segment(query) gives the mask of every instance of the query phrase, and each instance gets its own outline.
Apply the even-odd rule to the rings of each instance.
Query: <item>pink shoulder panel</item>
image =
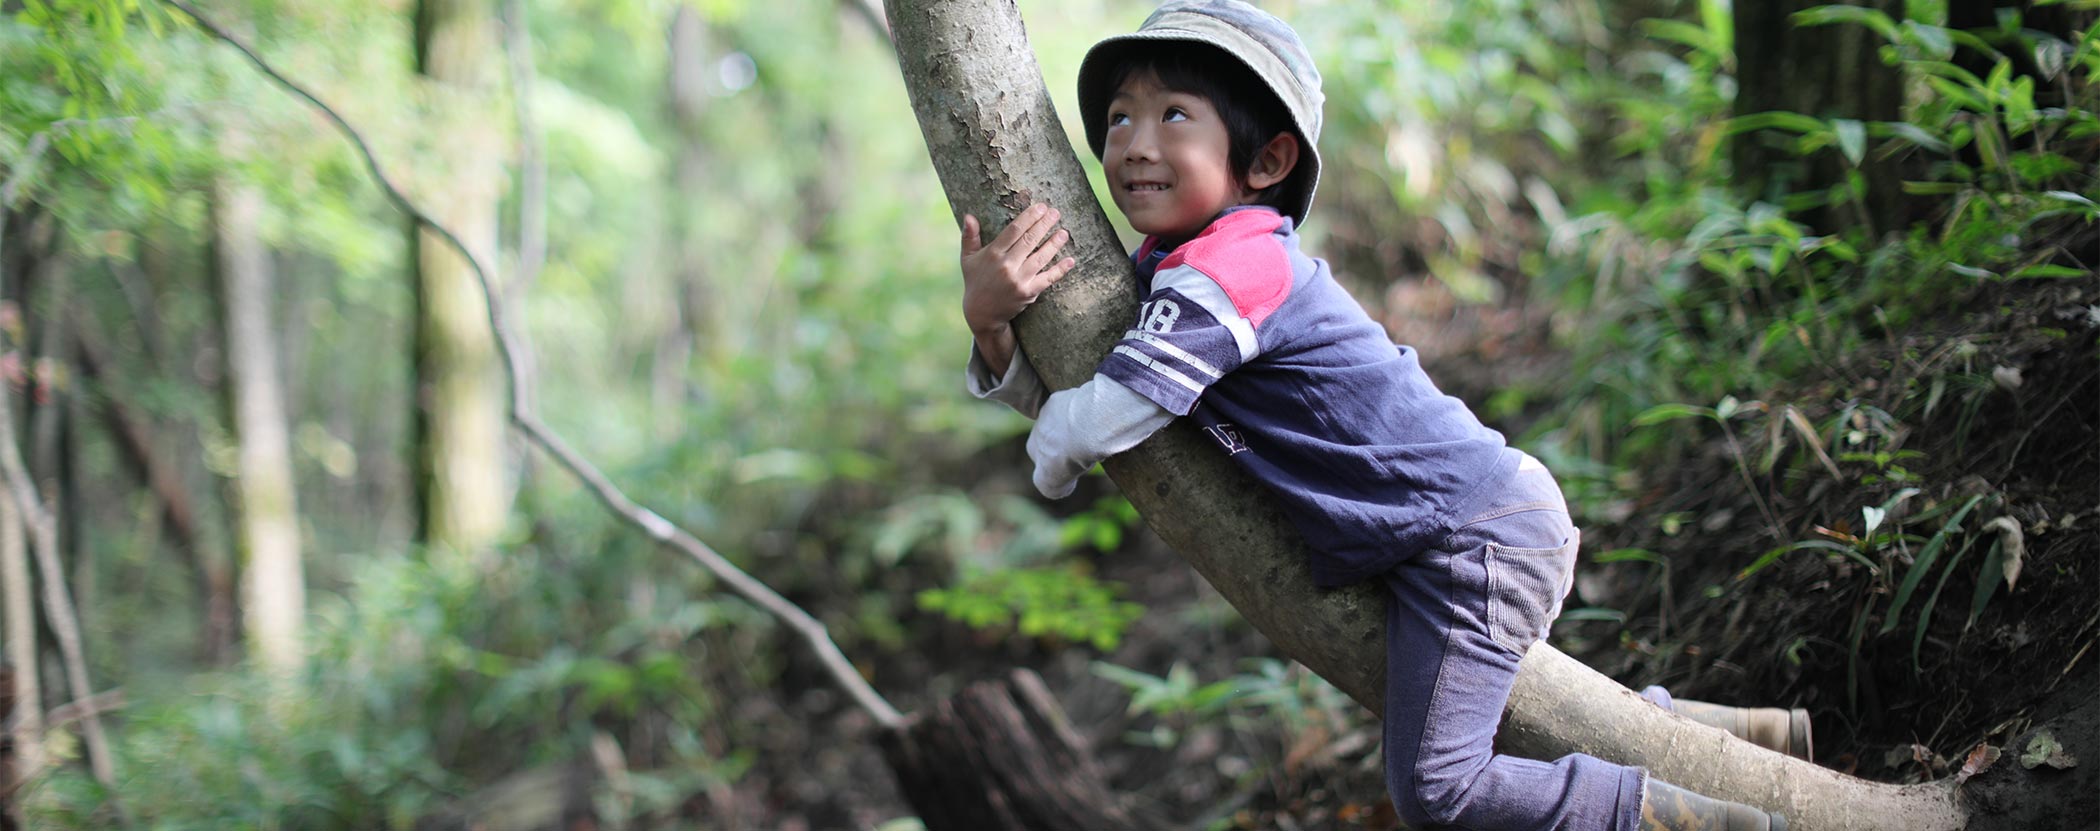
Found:
[[[1287,299],[1294,277],[1284,246],[1271,234],[1285,221],[1279,214],[1251,210],[1228,213],[1165,258],[1159,267],[1163,270],[1187,264],[1219,283],[1239,313],[1256,328]]]

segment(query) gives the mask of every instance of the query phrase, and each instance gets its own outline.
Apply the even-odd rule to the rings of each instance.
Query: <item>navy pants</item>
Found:
[[[1384,739],[1387,785],[1401,819],[1413,828],[1633,831],[1638,823],[1644,771],[1576,753],[1550,763],[1496,754],[1492,744],[1523,652],[1546,633],[1569,589],[1578,538],[1557,483],[1541,464],[1527,456],[1509,487],[1433,549],[1407,561],[1383,576],[1391,594],[1387,630],[1388,671]]]

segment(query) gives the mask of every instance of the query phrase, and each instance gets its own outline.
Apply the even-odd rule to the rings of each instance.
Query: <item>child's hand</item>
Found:
[[[980,226],[974,216],[964,216],[961,240],[961,265],[964,277],[963,308],[967,324],[978,339],[1006,336],[1010,321],[1076,265],[1073,258],[1056,259],[1070,234],[1056,225],[1060,213],[1041,202],[1024,209],[990,244],[980,243]]]

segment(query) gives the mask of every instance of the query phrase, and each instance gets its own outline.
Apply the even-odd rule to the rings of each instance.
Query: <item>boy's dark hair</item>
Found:
[[[1291,133],[1303,149],[1307,141],[1296,129],[1284,105],[1257,74],[1245,64],[1214,47],[1194,42],[1160,41],[1141,49],[1126,49],[1108,72],[1106,90],[1117,90],[1129,79],[1150,72],[1165,89],[1205,98],[1218,113],[1225,126],[1229,141],[1228,164],[1242,184],[1262,149],[1279,133]],[[1289,199],[1302,173],[1302,164],[1281,181],[1256,193],[1256,202],[1290,213]]]

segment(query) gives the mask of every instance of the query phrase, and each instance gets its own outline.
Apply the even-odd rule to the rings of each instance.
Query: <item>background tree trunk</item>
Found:
[[[22,517],[11,499],[0,497],[0,597],[4,597],[6,652],[12,680],[10,695],[13,702],[11,776],[0,784],[0,788],[12,788],[36,775],[43,765],[43,720],[35,606]],[[19,815],[19,801],[11,797],[6,800],[8,814]]]
[[[493,543],[504,528],[511,496],[505,468],[505,398],[483,294],[470,268],[439,239],[418,227],[411,232],[417,314],[416,372],[419,533],[424,541],[464,552],[480,551]],[[448,118],[442,160],[431,168],[445,173],[426,180],[424,203],[434,219],[456,232],[482,263],[495,264],[501,140],[484,108],[497,92],[497,27],[490,0],[419,0],[415,11],[416,70],[432,82]]]
[[[675,300],[670,323],[658,341],[652,372],[653,434],[667,440],[683,431],[694,355],[724,359],[722,299],[709,277],[707,244],[700,212],[704,200],[674,196],[669,207]],[[680,3],[673,14],[668,35],[669,54],[666,98],[678,138],[673,174],[678,185],[673,194],[692,195],[706,192],[710,185],[707,168],[708,144],[703,128],[709,97],[708,30],[699,10],[690,3]]]
[[[262,191],[251,185],[221,179],[215,190],[213,221],[220,286],[230,419],[237,442],[236,506],[239,550],[243,556],[242,607],[250,652],[267,672],[288,676],[303,665],[304,581],[289,434],[277,359],[279,350],[271,313],[275,282],[269,255],[257,232],[265,205]]]
[[[1838,118],[1888,122],[1900,118],[1903,98],[1901,73],[1879,59],[1880,37],[1863,26],[1841,25],[1795,28],[1790,15],[1824,3],[1819,0],[1772,0],[1732,3],[1738,88],[1734,109],[1736,116],[1769,111],[1789,111],[1827,119]],[[1774,201],[1788,193],[1844,186],[1851,166],[1835,146],[1804,158],[1773,144],[1779,134],[1763,131],[1739,133],[1731,147],[1734,176],[1744,194]],[[1894,161],[1876,161],[1869,157],[1860,166],[1867,192],[1857,208],[1808,210],[1799,214],[1810,226],[1829,233],[1842,225],[1865,222],[1879,234],[1905,227],[1900,170]],[[1863,0],[1853,4],[1878,9],[1899,20],[1904,16],[1903,0]]]
[[[58,519],[40,498],[15,439],[12,392],[7,383],[0,383],[0,440],[0,479],[28,531],[31,552],[35,559],[45,616],[54,633],[68,686],[75,700],[85,701],[94,695],[88,672],[84,641],[66,581],[66,574],[59,552]],[[89,709],[82,720],[82,736],[88,762],[97,781],[111,790],[116,787],[114,760],[99,715]],[[53,272],[53,280],[63,280],[62,272]]]
[[[193,500],[177,464],[169,461],[149,423],[151,416],[127,404],[118,394],[118,380],[110,363],[109,348],[84,321],[74,321],[82,378],[95,392],[95,403],[119,458],[151,496],[159,510],[160,519],[171,532],[173,547],[191,576],[199,605],[199,658],[207,664],[220,664],[231,638],[230,622],[234,613],[230,576],[218,564],[224,559],[209,555],[200,533]],[[153,551],[158,545],[149,543],[145,550]],[[157,543],[157,531],[149,536]]]
[[[991,235],[1032,201],[1047,201],[1062,211],[1078,267],[1017,320],[1017,331],[1032,365],[1054,389],[1083,382],[1135,313],[1135,274],[1092,193],[1050,102],[1015,5],[985,0],[897,0],[889,5],[889,19],[913,105],[954,214],[977,214]],[[1385,671],[1382,594],[1367,585],[1329,592],[1314,587],[1302,542],[1272,497],[1184,422],[1177,422],[1137,448],[1106,462],[1107,471],[1152,527],[1277,646],[1375,712],[1382,711]],[[1788,814],[1800,829],[1951,829],[1961,827],[1965,814],[1946,785],[1900,787],[1868,783],[1733,740],[1724,733],[1666,713],[1546,644],[1539,644],[1525,657],[1502,732],[1506,751],[1547,760],[1574,751],[1647,767],[1667,781]]]

